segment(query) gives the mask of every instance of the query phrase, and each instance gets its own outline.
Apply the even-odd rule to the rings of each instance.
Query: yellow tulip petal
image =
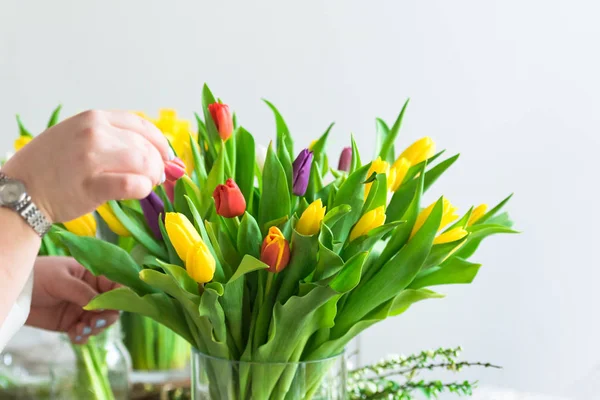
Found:
[[[95,237],[97,229],[97,224],[93,214],[90,213],[85,215],[74,220],[63,223],[63,224],[67,230],[76,235],[81,236]]]
[[[167,213],[165,217],[165,228],[172,244],[180,258],[185,261],[187,258],[189,251],[201,238],[192,223],[188,220],[186,216],[180,213]]]
[[[469,234],[464,228],[458,227],[441,234],[434,239],[433,244],[441,244],[454,242],[462,239]]]
[[[393,165],[392,168],[395,172],[395,179],[394,184],[391,190],[395,192],[398,190],[403,182],[410,167],[410,162],[405,158],[400,157]]]
[[[477,222],[482,217],[486,214],[488,208],[487,204],[482,204],[473,209],[473,210],[469,219],[467,226],[470,226]]]
[[[213,278],[216,266],[215,260],[205,243],[201,239],[189,249],[187,257],[185,261],[186,269],[191,278],[200,283],[210,282]]]
[[[309,206],[302,214],[300,218],[295,227],[296,231],[301,234],[307,236],[311,236],[319,232],[321,223],[323,219],[326,212],[326,207],[322,205],[321,199],[317,199],[312,203]]]
[[[97,208],[96,212],[97,211],[102,218],[106,223],[111,231],[118,235],[124,237],[128,237],[132,235],[118,219],[110,207],[108,203],[106,203]]]
[[[19,151],[20,150],[32,140],[34,138],[27,136],[19,136],[14,142],[14,146],[15,152]]]
[[[384,161],[383,162],[379,156],[376,160],[372,161],[371,165],[367,173],[367,178],[370,178],[373,173],[381,174],[388,173],[389,168],[389,164]],[[364,197],[366,201],[372,185],[372,183],[366,183],[365,186],[365,192]]]
[[[385,209],[384,205],[370,211],[363,215],[355,225],[352,230],[350,234],[349,240],[352,241],[361,236],[365,235],[373,229],[383,225],[386,217],[385,213]]]
[[[452,205],[449,200],[443,197],[443,213],[440,225],[438,231],[442,229],[449,224],[459,218],[458,214],[456,212],[457,208]],[[411,233],[410,238],[414,236],[423,225],[431,213],[436,203],[434,202],[426,208],[420,212],[414,225]]]
[[[429,137],[423,137],[413,143],[403,151],[399,158],[404,158],[408,160],[412,164],[410,165],[415,165],[421,162],[426,160],[431,157],[435,154],[435,142]]]

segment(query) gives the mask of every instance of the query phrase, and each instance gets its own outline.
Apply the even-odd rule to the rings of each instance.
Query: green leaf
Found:
[[[130,256],[127,252],[117,246],[95,238],[78,236],[67,231],[57,232],[57,235],[68,248],[72,256],[95,276],[104,276],[113,281],[128,287],[142,295],[155,292],[156,291],[140,280],[138,275],[141,269]]]
[[[186,189],[184,179],[178,179],[175,185],[174,196],[174,209],[176,212],[184,214],[191,221],[193,217],[190,210],[186,200],[186,196],[190,198],[190,195]],[[196,197],[195,192],[192,196]],[[194,202],[198,205],[199,203]]]
[[[260,252],[262,241],[262,236],[258,224],[252,215],[246,212],[242,218],[237,236],[237,247],[240,254],[247,254],[255,257],[256,258],[260,258]]]
[[[376,118],[376,129],[377,139],[376,152],[379,154],[381,151],[386,139],[390,132],[390,130],[386,123],[380,118]],[[394,163],[395,159],[395,149],[393,143],[391,147],[387,154],[386,158],[382,158],[382,160],[388,162],[390,165]]]
[[[456,241],[448,243],[438,244],[433,245],[431,251],[421,269],[424,270],[438,265],[445,261],[450,255],[461,247],[468,239],[468,237],[464,237],[463,239]]]
[[[403,223],[403,221],[396,221],[373,229],[366,234],[359,237],[349,243],[347,247],[343,250],[342,259],[347,260],[360,252],[371,250],[376,243],[380,241],[382,237]]]
[[[364,194],[364,189],[363,184],[371,164],[369,163],[350,174],[346,180],[341,186],[336,196],[334,205],[337,207],[345,204],[351,206],[351,211],[337,224],[331,227],[335,238],[342,242],[346,240],[352,226],[357,222],[360,217],[363,204]]]
[[[47,126],[49,128],[57,124],[62,106],[62,105],[59,104],[53,111],[50,118],[48,123]]]
[[[214,204],[212,197],[213,192],[218,185],[225,183],[225,152],[223,151],[219,153],[219,154],[209,173],[207,180],[207,186],[202,191],[202,202],[199,206],[198,210],[203,218],[206,218],[208,211]]]
[[[182,337],[195,347],[196,343],[191,333],[182,311],[175,300],[162,293],[158,293],[148,294],[141,297],[128,287],[122,287],[101,294],[95,297],[84,309],[89,310],[107,309],[110,310],[119,310],[139,314],[150,318],[164,325]]]
[[[226,152],[227,157],[226,159],[225,178],[235,178],[236,168],[236,160],[237,162],[236,155],[237,151],[236,150],[236,142],[235,138],[237,135],[237,131],[232,134],[233,137],[226,141],[224,145]]]
[[[16,118],[19,129],[19,135],[22,136],[33,138],[33,135],[25,128],[19,115],[20,114],[16,114]]]
[[[485,223],[491,218],[498,213],[511,198],[512,198],[513,194],[510,194],[509,196],[504,199],[497,205],[485,214],[478,220],[476,221],[474,225],[480,225]]]
[[[352,155],[351,163],[350,167],[349,174],[351,174],[358,170],[358,169],[362,167],[362,164],[359,151],[353,135],[351,135]]]
[[[339,271],[344,266],[344,261],[337,253],[333,251],[333,235],[327,225],[323,225],[319,237],[319,245],[318,260],[312,280],[314,282],[331,277]]]
[[[237,142],[236,146],[244,151],[238,151],[236,155],[237,156],[235,180],[242,193],[244,196],[247,206],[251,204],[253,194],[254,186],[255,151],[255,144],[253,136],[243,128],[239,128],[235,139]]]
[[[231,266],[228,262],[223,250],[220,246],[221,244],[217,235],[218,233],[214,228],[212,223],[206,220],[204,223],[205,232],[210,239],[211,246],[216,254],[216,258],[218,261],[218,265],[221,265],[223,277],[221,277],[221,273],[215,275],[219,275],[219,279],[215,279],[215,281],[222,282],[226,281],[232,274]]]
[[[341,336],[354,324],[359,321],[372,310],[395,296],[408,286],[419,272],[430,251],[441,221],[443,210],[443,202],[441,198],[435,205],[430,215],[423,225],[415,235],[404,247],[387,262],[369,279],[351,293],[343,308],[336,319],[336,324],[332,332],[333,336]]]
[[[204,119],[204,126],[205,126],[208,138],[209,151],[214,160],[216,159],[217,153],[220,152],[222,146],[222,142],[216,126],[209,111],[208,106],[217,102],[214,97],[212,93],[206,84],[203,86],[202,97],[202,103]]]
[[[228,283],[230,283],[251,272],[263,269],[269,268],[269,266],[256,258],[250,255],[246,254],[243,258],[239,266],[233,275],[229,280]]]
[[[282,303],[288,299],[296,292],[299,282],[310,275],[316,266],[316,259],[318,248],[318,235],[309,236],[305,236],[298,233],[294,230],[291,242],[291,250],[290,261],[287,267],[280,273],[282,281],[281,287],[278,294],[277,300]]]
[[[195,295],[199,295],[198,283],[193,280],[188,273],[186,269],[181,267],[181,266],[165,263],[159,260],[157,260],[162,269],[169,275],[178,283],[181,288],[190,293]]]
[[[318,194],[323,188],[323,181],[319,167],[316,161],[313,159],[310,173],[309,182],[305,196],[309,202],[316,200]]]
[[[467,284],[471,283],[477,274],[481,265],[469,262],[459,257],[453,256],[441,265],[433,267],[422,271],[417,275],[409,287],[413,289],[417,289],[430,286],[450,284]]]
[[[346,215],[352,210],[351,206],[347,204],[342,204],[332,208],[328,211],[323,220],[323,224],[325,224],[330,228],[331,228]]]
[[[394,124],[387,135],[382,145],[379,153],[379,157],[383,160],[389,160],[391,155],[393,161],[393,146],[401,127],[402,121],[407,107],[410,99],[407,99],[402,108]]]
[[[164,247],[155,239],[151,232],[146,229],[146,226],[133,219],[124,212],[116,201],[109,201],[108,204],[116,217],[138,242],[153,254],[159,258],[164,259],[168,258],[168,254]]]
[[[366,214],[366,213],[379,207],[387,205],[387,197],[388,193],[387,184],[387,178],[386,174],[376,174],[375,180],[371,184],[370,190],[362,210],[362,215]]]
[[[274,152],[272,146],[270,145],[267,152],[263,173],[263,195],[260,202],[259,209],[259,216],[258,220],[259,226],[265,226],[266,223],[284,217],[289,216],[291,208],[290,191],[287,185],[287,180],[285,172],[282,166]]]
[[[467,228],[469,234],[465,243],[454,255],[461,258],[466,259],[472,256],[482,242],[482,240],[491,235],[503,233],[514,234],[519,232],[502,225],[484,224],[479,225],[473,225]]]
[[[195,175],[198,181],[197,183],[201,187],[205,187],[207,179],[207,174],[204,157],[202,155],[197,142],[191,134],[189,136],[190,145],[194,161],[194,169]]]
[[[283,118],[277,108],[270,102],[264,99],[263,100],[269,107],[272,111],[274,115],[276,123],[277,135],[277,150],[285,148],[289,155],[290,159],[294,159],[293,141],[288,128]]]

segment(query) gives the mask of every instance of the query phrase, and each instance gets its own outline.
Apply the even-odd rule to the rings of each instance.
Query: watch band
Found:
[[[26,221],[28,225],[32,227],[37,234],[42,237],[51,230],[52,225],[34,203],[29,195],[26,195],[25,198],[14,206],[8,207],[15,211]],[[0,171],[0,173],[0,185],[5,182],[11,179]]]

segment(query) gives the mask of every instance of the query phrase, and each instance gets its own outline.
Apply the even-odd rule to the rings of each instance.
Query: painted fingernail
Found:
[[[105,326],[106,326],[106,320],[104,319],[98,319],[95,324],[96,329],[97,328],[101,328]]]
[[[159,183],[161,184],[165,182],[166,180],[166,173],[163,171],[160,182]]]
[[[93,330],[89,327],[88,326],[84,327],[84,328],[82,332],[83,335],[89,335],[92,331]]]
[[[82,336],[77,336],[74,338],[76,339],[74,340],[78,342],[82,340]]]
[[[171,161],[175,159],[175,154],[172,148],[170,146],[168,149],[168,160]]]

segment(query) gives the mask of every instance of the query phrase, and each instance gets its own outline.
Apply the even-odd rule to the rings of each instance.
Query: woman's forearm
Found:
[[[23,289],[32,270],[41,243],[41,239],[35,232],[22,218],[22,217],[12,210],[0,207],[0,243],[3,247],[0,251],[0,327],[2,325],[7,316]]]

